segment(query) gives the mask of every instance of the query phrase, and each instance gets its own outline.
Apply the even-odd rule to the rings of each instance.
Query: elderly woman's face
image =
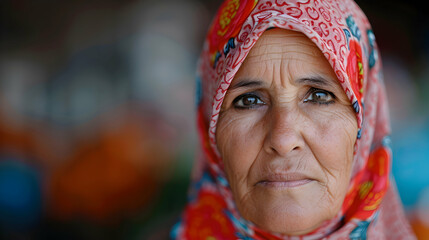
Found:
[[[224,161],[225,171],[237,206],[242,216],[262,228],[270,231],[292,235],[299,235],[307,233],[317,228],[326,220],[334,218],[340,210],[349,185],[354,148],[357,134],[357,121],[350,103],[339,83],[331,67],[315,44],[301,33],[277,29],[273,29],[264,33],[252,49],[233,80],[224,100],[218,123],[216,137],[218,148]]]

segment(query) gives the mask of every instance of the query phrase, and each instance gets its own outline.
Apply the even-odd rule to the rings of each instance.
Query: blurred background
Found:
[[[0,6],[0,239],[168,239],[168,231],[177,220],[186,201],[186,193],[197,144],[194,110],[194,74],[198,55],[209,23],[221,1],[215,0],[90,0],[59,1],[1,0]],[[369,18],[381,50],[393,126],[392,144],[394,153],[393,170],[401,197],[413,227],[420,239],[429,239],[429,100],[429,20],[425,15],[423,2],[393,0],[387,4],[382,1],[358,0],[359,4]]]

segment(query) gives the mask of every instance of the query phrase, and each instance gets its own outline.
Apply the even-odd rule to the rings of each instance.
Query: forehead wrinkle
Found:
[[[264,87],[268,87],[272,89],[283,88],[287,88],[291,86],[305,85],[301,81],[297,81],[296,76],[294,78],[294,74],[297,68],[301,68],[301,65],[308,64],[308,62],[298,57],[293,57],[291,58],[275,58],[263,59],[255,62],[259,65],[261,70],[260,75],[263,77],[259,78],[249,77],[234,79],[233,86],[236,85],[241,85],[239,84],[234,84],[235,81],[239,82],[243,80],[241,79],[256,80],[261,81],[259,85],[264,88]],[[316,78],[321,74],[318,74],[313,77]],[[254,63],[254,61],[248,61],[248,63]],[[313,76],[309,76],[308,79],[311,79]]]
[[[252,50],[250,51],[249,55],[255,54],[256,51],[261,51],[263,55],[271,52],[269,50],[273,49],[277,52],[285,52],[294,51],[300,48],[305,47],[304,52],[308,52],[309,48],[314,55],[323,55],[319,48],[306,36],[300,32],[288,31],[286,35],[284,30],[281,31],[271,32],[265,32],[259,39],[256,43]]]
[[[288,41],[288,37],[283,37],[283,41],[274,43],[269,39],[265,40],[266,43],[256,44],[249,53],[245,61],[252,62],[252,61],[273,60],[279,60],[284,58],[292,60],[309,60],[313,61],[317,58],[321,58],[326,59],[318,47],[307,38],[303,41],[297,43],[293,41]]]
[[[287,60],[283,59],[280,62],[280,68],[278,72],[278,78],[280,82],[279,86],[280,86],[285,89],[291,86],[288,85],[290,85],[294,86],[295,84],[293,80],[292,82],[293,75],[291,70],[291,66],[293,62],[292,58]]]
[[[316,56],[306,53],[301,53],[308,56],[306,56],[296,57],[296,55],[292,55],[294,53],[293,52],[283,53],[273,52],[270,56],[263,54],[251,56],[246,57],[246,61],[249,63],[265,61],[282,61],[285,59],[292,61],[303,62],[314,62],[315,59],[305,58],[308,57],[314,57]],[[289,56],[287,55],[291,55],[293,56]]]
[[[261,37],[259,41],[262,42],[266,41],[268,39],[265,37],[269,36],[269,40],[273,42],[275,42],[284,43],[285,35],[286,32],[287,34],[287,38],[291,39],[295,38],[301,42],[301,40],[307,40],[304,42],[311,43],[311,41],[307,36],[300,32],[282,29],[272,29],[274,30],[264,32]],[[258,43],[259,42],[255,43],[258,44]]]
[[[297,39],[291,38],[287,36],[283,36],[281,40],[279,41],[275,41],[277,40],[270,37],[272,36],[266,36],[262,35],[261,37],[256,43],[254,47],[260,48],[264,49],[268,47],[274,47],[272,46],[279,48],[284,47],[291,48],[303,46],[310,47],[318,50],[319,49],[311,40],[307,38]],[[295,41],[290,41],[290,40],[294,40]]]
[[[318,66],[321,64],[320,60],[326,61],[325,57],[318,47],[306,36],[300,32],[288,31],[286,35],[284,30],[279,29],[276,31],[272,31],[264,33],[246,57],[245,62],[260,65],[262,76],[269,76],[266,86],[275,87],[273,88],[281,87],[285,88],[291,85],[311,85],[312,83],[308,81],[307,82],[297,81],[301,78],[320,78],[330,82],[331,77],[329,77],[331,74],[325,71],[321,72],[315,69],[302,76],[295,76],[296,70],[308,64]],[[325,84],[319,83],[320,87]],[[247,71],[252,69],[247,68]],[[327,86],[333,84],[326,84]]]
[[[245,60],[255,58],[269,59],[284,58],[288,56],[288,55],[292,55],[301,54],[311,58],[316,57],[324,57],[320,50],[315,46],[311,44],[311,48],[303,48],[303,44],[295,44],[291,47],[292,46],[279,46],[274,44],[272,45],[266,45],[255,47],[251,50]]]

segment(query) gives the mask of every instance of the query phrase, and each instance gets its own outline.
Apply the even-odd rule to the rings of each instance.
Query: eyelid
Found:
[[[248,92],[243,94],[242,94],[238,96],[232,101],[232,105],[236,108],[241,109],[248,109],[256,107],[262,105],[266,105],[266,103],[260,95],[260,94],[253,92]],[[251,106],[236,106],[236,103],[246,97],[254,97],[258,99],[264,104],[255,104]]]
[[[251,91],[250,91],[243,93],[240,94],[234,98],[232,103],[238,102],[237,101],[241,98],[247,96],[255,96],[262,100],[263,98],[262,94],[257,90],[253,90]]]
[[[323,89],[314,87],[310,87],[310,88],[307,92],[304,99],[304,102],[317,102],[314,100],[308,100],[308,99],[311,95],[312,94],[318,92],[324,92],[331,96],[332,98],[332,100],[327,102],[320,102],[323,103],[331,103],[331,102],[336,100],[336,96],[330,91]]]
[[[332,94],[334,93],[330,91],[322,88],[314,87],[310,87],[310,88],[307,94],[308,94],[320,91],[325,92],[332,96],[332,97],[336,98],[335,94]]]

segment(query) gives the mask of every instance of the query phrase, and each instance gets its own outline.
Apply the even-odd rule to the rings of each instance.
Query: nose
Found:
[[[277,154],[281,156],[285,156],[291,152],[298,151],[302,149],[305,143],[302,132],[304,121],[299,115],[298,110],[292,110],[285,108],[276,108],[278,109],[273,109],[269,117],[268,125],[266,125],[267,129],[267,134],[264,140],[264,146],[265,150],[269,153],[273,153]]]

